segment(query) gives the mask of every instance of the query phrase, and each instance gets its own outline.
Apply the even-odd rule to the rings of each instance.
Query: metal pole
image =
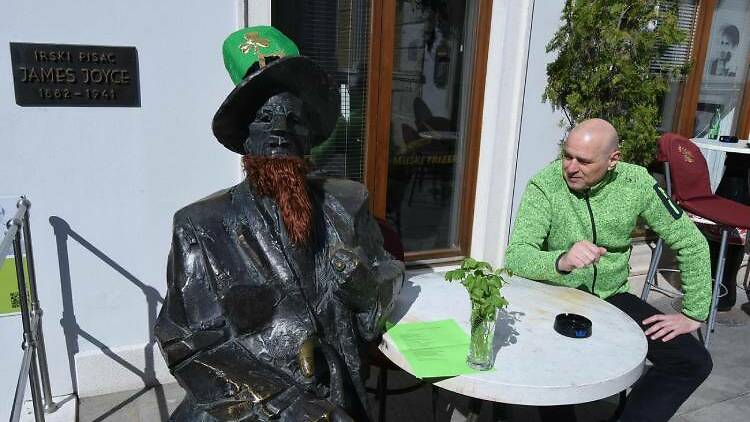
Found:
[[[726,257],[726,248],[728,241],[728,234],[729,230],[725,227],[722,227],[722,236],[719,254],[715,271],[715,278],[713,286],[712,298],[704,343],[704,347],[708,348],[711,336],[715,328],[716,320],[715,322],[718,305],[718,301],[721,295],[720,292],[723,282],[722,284]]]
[[[18,232],[20,232],[20,226],[13,224],[13,221],[16,220],[21,221],[26,209],[26,205],[20,204],[13,218],[8,221],[6,225],[8,229],[0,244],[0,257],[6,257],[12,248],[13,240]],[[4,264],[6,259],[0,259],[0,269]]]
[[[650,265],[648,270],[647,275],[640,298],[642,301],[646,301],[652,287],[656,287],[658,284],[656,273],[658,268],[659,261],[662,253],[663,242],[662,238],[659,238],[656,244],[650,261]]]
[[[31,301],[31,314],[39,320],[33,331],[34,338],[37,351],[36,355],[41,378],[41,384],[44,402],[44,409],[45,413],[53,413],[58,407],[54,402],[52,397],[46,352],[42,326],[42,318],[43,314],[38,297],[32,242],[30,227],[30,211],[31,203],[27,198],[22,196],[18,204],[25,206],[26,211],[23,218],[23,235],[27,261]]]
[[[10,420],[10,422],[16,422],[20,419],[23,400],[28,379],[28,375],[30,368],[30,364],[32,356],[29,349],[26,349],[23,356],[21,367],[18,377]]]
[[[41,402],[38,369],[36,363],[34,350],[35,346],[31,323],[31,319],[26,288],[20,235],[18,232],[14,239],[14,252],[20,304],[23,329],[23,349],[31,348],[31,364],[29,372],[31,392],[36,422],[44,422],[44,416],[43,407]],[[9,224],[16,225],[19,229],[23,226],[21,220],[14,218]]]

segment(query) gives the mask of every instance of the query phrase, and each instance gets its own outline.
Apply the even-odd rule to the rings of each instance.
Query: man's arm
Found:
[[[578,287],[580,282],[574,281],[559,270],[558,262],[567,251],[563,250],[546,251],[542,249],[551,227],[551,205],[549,200],[539,187],[530,181],[524,194],[518,211],[508,247],[506,251],[506,266],[515,274],[528,279],[550,281],[556,284],[572,287]]]
[[[666,193],[655,183],[644,192],[645,206],[641,216],[650,227],[663,239],[665,244],[676,253],[677,259],[682,281],[682,289],[684,293],[682,314],[696,321],[705,321],[708,316],[711,299],[711,281],[710,258],[707,241],[687,215],[667,197]]]

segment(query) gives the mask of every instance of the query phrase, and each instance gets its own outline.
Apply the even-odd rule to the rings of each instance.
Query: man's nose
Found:
[[[577,172],[579,168],[577,160],[573,159],[569,160],[565,163],[565,168],[566,172],[571,173],[575,173]]]

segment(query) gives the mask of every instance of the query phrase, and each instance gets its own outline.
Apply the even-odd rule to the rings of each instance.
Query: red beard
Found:
[[[306,175],[309,171],[309,167],[301,157],[269,157],[252,155],[248,154],[242,157],[242,163],[249,182],[259,195],[273,198],[279,207],[289,237],[294,245],[304,245],[310,237],[312,225],[312,206],[309,193],[307,189]]]

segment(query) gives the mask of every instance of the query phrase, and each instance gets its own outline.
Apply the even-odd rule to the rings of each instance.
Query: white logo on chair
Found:
[[[690,151],[686,148],[682,146],[678,146],[678,151],[682,156],[684,161],[688,163],[692,163],[696,160],[695,159],[691,151]]]

